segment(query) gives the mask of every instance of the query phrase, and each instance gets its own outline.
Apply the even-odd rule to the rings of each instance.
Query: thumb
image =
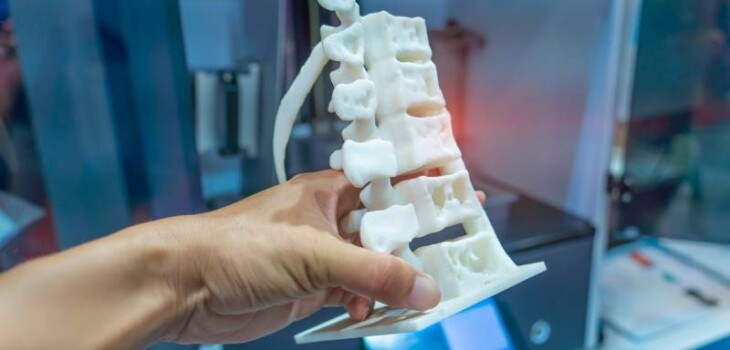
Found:
[[[338,241],[331,249],[324,250],[324,265],[329,285],[336,287],[341,287],[355,293],[378,300],[392,306],[421,310],[427,310],[437,305],[441,297],[440,291],[436,282],[428,275],[417,270],[403,260],[391,255],[374,252],[342,241]]]

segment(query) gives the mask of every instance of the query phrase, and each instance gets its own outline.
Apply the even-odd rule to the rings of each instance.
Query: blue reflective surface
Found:
[[[365,348],[369,350],[402,349],[406,350],[413,349],[431,349],[438,350],[442,349],[457,350],[508,350],[515,349],[509,337],[500,313],[493,299],[489,299],[472,307],[437,324],[418,332],[364,338]]]

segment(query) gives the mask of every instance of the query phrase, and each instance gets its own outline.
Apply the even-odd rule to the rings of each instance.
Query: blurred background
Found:
[[[292,335],[340,314],[342,310],[325,310],[274,335],[244,345],[155,345],[154,349],[701,349],[730,349],[730,43],[730,0],[359,0],[363,13],[386,10],[396,15],[425,17],[442,88],[453,117],[454,130],[476,187],[487,192],[486,209],[505,248],[518,264],[545,260],[548,271],[435,326],[418,333],[296,346]],[[275,184],[272,150],[273,121],[280,99],[317,41],[321,24],[337,24],[334,15],[319,8],[315,0],[0,0],[0,272],[26,260],[81,244],[133,224],[174,215],[202,212],[229,204]],[[326,110],[332,86],[324,73],[301,111],[290,142],[287,167],[290,174],[327,168],[330,153],[339,147],[344,124]]]

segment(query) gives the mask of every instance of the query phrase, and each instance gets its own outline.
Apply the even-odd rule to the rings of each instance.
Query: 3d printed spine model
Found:
[[[335,86],[329,108],[342,120],[351,122],[342,133],[344,140],[342,148],[331,155],[330,166],[343,172],[354,186],[362,188],[361,197],[365,209],[352,212],[342,221],[346,236],[359,232],[363,246],[368,249],[395,254],[433,277],[442,289],[442,302],[462,296],[517,268],[502,248],[488,219],[477,198],[451,129],[450,116],[440,89],[424,20],[420,18],[397,17],[384,12],[361,16],[355,0],[318,0],[321,6],[336,13],[342,24],[338,27],[322,26],[322,42],[317,44],[282,101],[276,121],[274,152],[279,181],[285,181],[284,162],[286,145],[298,112],[313,85],[329,60],[339,62],[339,68],[329,76]],[[428,235],[457,224],[463,224],[466,235],[457,239],[421,248],[414,253],[408,246],[414,238]],[[439,176],[422,176],[391,185],[393,177],[438,169]]]

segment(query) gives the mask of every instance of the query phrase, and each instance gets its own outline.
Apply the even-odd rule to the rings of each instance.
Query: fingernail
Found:
[[[371,308],[371,303],[366,299],[361,299],[360,302],[362,306],[363,314],[360,320],[361,321],[363,321],[367,319],[370,315],[372,311]]]
[[[418,310],[426,310],[432,308],[439,302],[441,297],[439,287],[433,278],[428,275],[423,273],[419,273],[416,278],[411,292],[408,298],[409,307]]]

